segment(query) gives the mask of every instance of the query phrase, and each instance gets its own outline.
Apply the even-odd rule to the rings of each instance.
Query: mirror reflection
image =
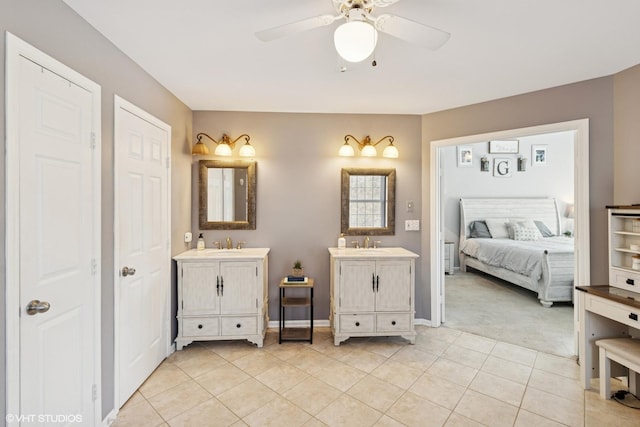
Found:
[[[256,162],[239,161],[201,160],[199,164],[200,174],[199,172],[200,209],[199,216],[201,229],[255,229],[256,179]]]
[[[395,169],[352,169],[342,169],[342,199],[341,232],[350,235],[395,235]]]

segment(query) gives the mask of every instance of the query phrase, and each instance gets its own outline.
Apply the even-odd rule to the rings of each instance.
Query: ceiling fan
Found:
[[[333,5],[337,12],[336,15],[324,14],[260,31],[255,33],[256,37],[263,41],[270,41],[297,33],[329,25],[338,20],[347,20],[334,31],[334,44],[340,56],[348,62],[359,62],[370,56],[374,50],[377,42],[377,31],[385,33],[420,47],[436,50],[446,43],[450,37],[449,33],[440,29],[419,23],[409,19],[390,14],[372,15],[373,10],[378,7],[387,7],[396,3],[400,0],[332,0]]]

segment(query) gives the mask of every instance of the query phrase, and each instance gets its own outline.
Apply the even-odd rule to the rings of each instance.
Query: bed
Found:
[[[499,278],[537,293],[540,303],[545,307],[551,307],[554,302],[573,300],[574,260],[574,248],[573,239],[562,235],[560,217],[556,200],[551,198],[462,198],[460,202],[460,233],[459,248],[460,270],[465,271],[469,267]],[[536,231],[532,227],[536,228],[540,235],[535,235]]]

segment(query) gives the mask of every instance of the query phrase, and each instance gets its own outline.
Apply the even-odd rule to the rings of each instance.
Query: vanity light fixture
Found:
[[[388,158],[399,158],[399,153],[397,149],[393,144],[394,140],[393,136],[386,136],[374,143],[371,142],[370,136],[365,136],[362,142],[353,136],[349,134],[344,137],[345,142],[341,147],[339,151],[339,156],[346,157],[351,157],[355,155],[354,149],[349,143],[349,138],[356,142],[361,151],[361,155],[365,157],[373,157],[377,156],[376,146],[383,141],[388,140],[389,144],[384,150],[382,156]]]
[[[202,140],[202,137],[205,136],[217,144],[214,154],[220,156],[231,156],[233,148],[235,147],[235,143],[242,138],[244,138],[245,144],[241,148],[239,152],[240,156],[245,157],[254,157],[256,153],[254,147],[249,143],[250,137],[249,135],[245,134],[240,135],[239,137],[232,141],[227,134],[223,134],[221,141],[217,141],[206,133],[199,133],[196,135],[197,141],[192,150],[192,155],[199,155],[210,154],[208,149]]]

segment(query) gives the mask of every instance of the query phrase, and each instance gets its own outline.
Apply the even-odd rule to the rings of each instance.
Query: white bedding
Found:
[[[565,237],[555,236],[532,241],[517,241],[509,239],[471,238],[462,242],[460,249],[463,253],[479,260],[488,265],[507,269],[514,272],[539,281],[543,273],[543,253],[574,253],[573,239]]]

